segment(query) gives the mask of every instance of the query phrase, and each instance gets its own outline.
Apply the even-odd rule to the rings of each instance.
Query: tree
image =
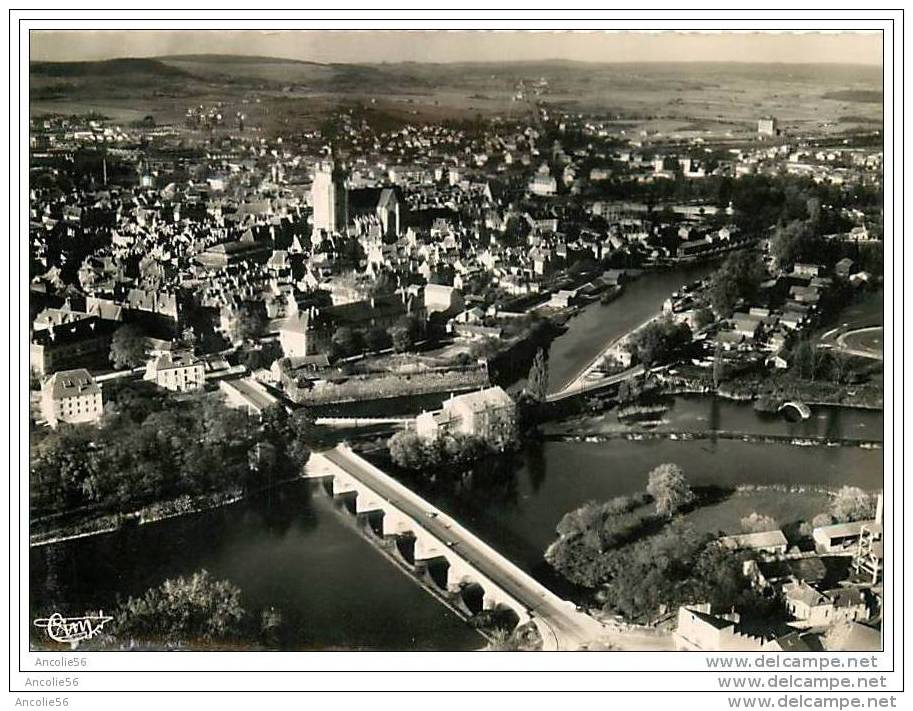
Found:
[[[390,337],[385,329],[378,327],[372,327],[366,332],[364,339],[366,348],[370,351],[378,351],[388,347],[390,343]]]
[[[746,533],[766,532],[778,529],[779,525],[775,519],[769,516],[760,514],[753,511],[750,515],[741,519],[740,523],[742,530]]]
[[[830,362],[830,376],[834,383],[839,384],[844,384],[852,381],[853,371],[852,362],[848,355],[840,351],[835,351],[830,354],[829,364]]]
[[[715,321],[714,315],[712,310],[706,307],[703,307],[696,310],[694,317],[694,325],[696,330],[700,330],[711,324]]]
[[[564,516],[559,522],[556,529],[561,541],[578,540],[584,546],[600,554],[609,548],[629,542],[654,520],[653,515],[635,511],[649,502],[649,497],[644,493],[627,496],[621,496],[603,503],[591,501]]]
[[[130,597],[116,612],[111,635],[118,640],[132,639],[136,641],[170,646],[181,643],[210,642],[231,639],[240,633],[245,611],[240,602],[241,590],[229,581],[213,579],[205,569],[186,577],[166,580],[159,586],[148,590],[139,598]]]
[[[714,388],[719,388],[720,384],[726,379],[726,363],[724,353],[722,346],[718,344],[715,349],[713,365],[713,373],[712,373]]]
[[[410,351],[414,346],[418,339],[420,332],[420,325],[417,318],[411,315],[407,315],[400,318],[390,331],[394,350],[399,353]]]
[[[259,338],[266,330],[267,322],[261,311],[250,305],[244,304],[238,310],[231,322],[231,331],[232,341],[236,343]]]
[[[776,229],[770,245],[771,254],[775,257],[777,268],[786,269],[798,262],[807,261],[812,261],[819,257],[823,242],[815,233],[814,227],[820,214],[820,202],[817,211],[812,203],[808,206],[809,214],[814,214],[816,219],[807,221],[795,220],[785,225],[779,225]]]
[[[132,324],[125,324],[116,330],[113,335],[110,350],[110,359],[116,368],[120,369],[133,368],[143,365],[146,361],[146,341],[138,327]]]
[[[498,628],[489,633],[490,640],[487,648],[490,651],[520,651],[523,649],[519,640],[510,632],[502,628]]]
[[[850,486],[844,486],[836,494],[830,505],[830,512],[835,521],[839,523],[873,519],[876,513],[877,497],[873,494],[865,491],[858,487]]]
[[[730,254],[721,266],[711,277],[710,290],[711,305],[715,313],[721,316],[728,317],[734,310],[739,300],[744,298],[750,300],[756,296],[761,282],[766,275],[766,271],[757,254],[749,251],[741,251]]]
[[[680,353],[691,341],[692,336],[691,331],[687,324],[677,322],[667,316],[649,323],[631,336],[628,341],[627,348],[639,361],[648,367],[660,363],[668,362]]]
[[[806,208],[809,222],[813,225],[815,225],[819,222],[821,215],[821,200],[816,197],[810,197],[806,202]]]
[[[679,521],[675,521],[654,535],[640,536],[627,544],[600,552],[586,545],[581,537],[561,539],[550,546],[546,554],[547,561],[569,581],[591,588],[598,588],[605,601],[604,612],[620,613],[632,620],[653,620],[662,607],[673,610],[680,605],[708,601],[713,606],[735,607],[739,610],[759,607],[759,600],[750,591],[750,584],[742,573],[742,559],[739,554],[722,548],[708,534],[699,534]]]
[[[784,269],[789,267],[799,260],[802,249],[801,244],[806,235],[806,226],[804,221],[796,220],[786,225],[778,224],[770,243],[770,252],[775,259],[777,267]]]
[[[807,338],[803,338],[797,342],[792,351],[792,368],[800,378],[802,378],[814,381],[822,372],[824,368],[827,356],[823,351],[818,348]]]
[[[283,356],[280,345],[275,341],[264,342],[260,347],[254,347],[244,350],[241,356],[241,363],[251,371],[270,367],[275,360]]]
[[[548,363],[545,354],[544,349],[540,347],[537,350],[531,366],[529,372],[526,389],[527,393],[537,402],[542,402],[546,399],[548,386]]]
[[[333,334],[332,341],[333,345],[337,348],[339,353],[344,357],[353,355],[363,350],[364,344],[364,340],[361,333],[347,326],[339,326]]]
[[[394,434],[388,441],[388,449],[392,460],[400,467],[411,470],[418,470],[427,464],[427,458],[423,440],[415,432],[403,431]]]
[[[382,271],[377,276],[370,289],[371,296],[382,296],[392,294],[398,286],[396,276],[386,271]]]
[[[670,517],[677,511],[691,503],[694,499],[694,495],[682,469],[673,463],[664,463],[653,469],[649,474],[649,479],[646,491],[654,498],[656,511],[658,515]]]

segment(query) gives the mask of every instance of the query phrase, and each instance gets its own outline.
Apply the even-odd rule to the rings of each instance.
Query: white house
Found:
[[[93,423],[98,421],[103,413],[103,400],[101,388],[86,369],[75,369],[77,370],[58,371],[45,381],[42,386],[41,405],[41,412],[51,427],[56,428],[60,422],[71,423]]]
[[[431,438],[447,433],[478,436],[495,443],[511,436],[516,425],[516,404],[500,386],[493,387],[452,397],[444,402],[441,410],[423,413],[416,418],[416,431],[419,436]]]
[[[144,379],[155,382],[159,387],[176,392],[187,392],[197,390],[203,387],[205,383],[205,367],[203,361],[195,357],[191,351],[176,351],[164,353],[153,358],[147,363]]]

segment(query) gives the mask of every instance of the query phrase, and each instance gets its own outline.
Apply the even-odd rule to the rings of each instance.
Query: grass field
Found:
[[[783,491],[762,489],[753,491],[737,491],[728,498],[719,503],[696,509],[685,516],[685,520],[699,532],[715,533],[720,532],[730,535],[743,533],[740,522],[744,518],[755,512],[773,518],[781,528],[794,529],[801,522],[810,522],[816,515],[827,511],[830,499],[827,494],[813,491],[794,492],[784,493]]]
[[[754,135],[758,116],[774,114],[788,131],[841,131],[860,124],[869,128],[883,121],[880,68],[839,65],[662,64],[595,64],[568,62],[481,64],[394,64],[360,65],[321,64],[264,58],[184,56],[90,63],[33,64],[30,79],[32,114],[48,111],[71,113],[98,111],[121,121],[152,114],[161,122],[175,121],[193,104],[223,101],[230,112],[245,105],[249,124],[267,132],[304,129],[319,123],[341,106],[363,105],[398,122],[433,122],[471,117],[527,118],[539,105],[613,118],[634,132],[691,137]],[[513,100],[519,87],[545,81],[539,96]]]

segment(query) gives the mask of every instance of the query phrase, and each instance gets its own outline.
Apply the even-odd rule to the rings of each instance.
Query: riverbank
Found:
[[[195,497],[185,496],[177,499],[151,504],[133,512],[101,515],[78,523],[53,529],[30,534],[29,547],[38,547],[117,532],[125,528],[155,523],[175,518],[197,514],[238,503],[249,497],[298,480],[298,476],[274,482],[268,486],[260,487],[244,492],[238,490],[209,494]]]
[[[793,400],[812,405],[880,410],[884,407],[884,388],[878,383],[841,384],[823,380],[802,380],[780,371],[756,375],[744,375],[729,379],[715,387],[709,382],[710,376],[707,371],[687,365],[667,368],[658,373],[664,393],[671,395],[682,394],[715,394],[723,398],[739,401],[751,401],[763,398],[780,402]]]
[[[796,446],[854,447],[868,449],[881,449],[884,436],[884,418],[882,410],[823,405],[813,405],[808,419],[790,419],[780,413],[760,411],[749,401],[688,390],[683,394],[654,396],[647,404],[634,407],[633,411],[645,413],[633,419],[624,417],[633,407],[610,408],[587,412],[568,412],[565,417],[541,423],[538,430],[544,439],[592,442],[621,440],[737,440],[753,443]]]
[[[667,269],[642,271],[637,277],[625,285],[623,292],[608,305],[597,300],[582,307],[567,323],[567,331],[553,341],[549,348],[549,393],[554,393],[564,388],[595,360],[599,359],[608,346],[625,334],[661,312],[664,303],[679,286],[704,278],[714,269],[714,264],[698,264]]]
[[[730,401],[744,403],[753,402],[761,397],[769,397],[773,399],[786,401],[797,398],[788,397],[784,394],[778,397],[766,393],[756,394],[734,391],[724,386],[715,389],[710,386],[698,386],[663,388],[663,394],[671,396],[714,396]],[[883,404],[870,404],[863,402],[849,402],[839,399],[799,399],[807,405],[815,407],[827,407],[853,409],[884,412]]]
[[[603,346],[596,356],[577,374],[554,394],[558,394],[588,385],[588,378],[605,360],[610,357],[630,339],[649,325],[662,317],[662,313],[657,313],[619,336],[615,337]]]
[[[658,439],[677,441],[712,440],[719,439],[737,440],[750,443],[785,444],[804,447],[817,446],[829,447],[840,446],[850,446],[865,449],[882,449],[882,442],[846,439],[833,439],[821,436],[815,436],[800,438],[789,435],[760,435],[751,433],[720,430],[708,431],[678,432],[639,430],[634,432],[610,432],[590,435],[544,434],[543,439],[547,441],[576,442],[584,442],[591,443],[617,440],[640,441]]]

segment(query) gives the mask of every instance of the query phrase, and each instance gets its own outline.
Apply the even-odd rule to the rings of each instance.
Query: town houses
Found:
[[[246,611],[205,643],[310,649],[349,643],[370,648],[423,646],[409,606],[444,604],[451,621],[422,630],[455,648],[681,650],[704,652],[839,652],[877,649],[893,601],[885,599],[892,508],[884,506],[885,391],[884,254],[892,236],[884,218],[884,139],[874,71],[815,65],[813,71],[728,64],[517,62],[327,64],[254,56],[192,55],[62,65],[34,61],[28,139],[28,390],[33,578],[54,588],[31,606],[63,613],[75,566],[55,552],[95,533],[162,540],[162,555],[102,563],[129,582],[129,564],[171,596],[187,574],[204,604],[241,600]],[[315,574],[322,564],[371,571],[358,593],[383,589],[386,563],[433,594],[358,600],[335,587],[359,577]],[[130,595],[155,602],[161,595],[116,586],[108,633],[85,644],[145,646]],[[252,593],[279,590],[291,580],[269,551],[290,543],[301,579],[292,598]],[[224,573],[226,555],[241,562],[209,591],[187,561]],[[89,96],[98,71],[140,79],[102,84],[104,104]],[[351,615],[387,613],[397,622],[382,630]],[[298,628],[303,609],[328,617]],[[554,39],[540,32],[534,58]],[[56,98],[85,87],[78,103]],[[188,551],[185,532],[203,532]],[[169,643],[195,645],[189,632]]]

